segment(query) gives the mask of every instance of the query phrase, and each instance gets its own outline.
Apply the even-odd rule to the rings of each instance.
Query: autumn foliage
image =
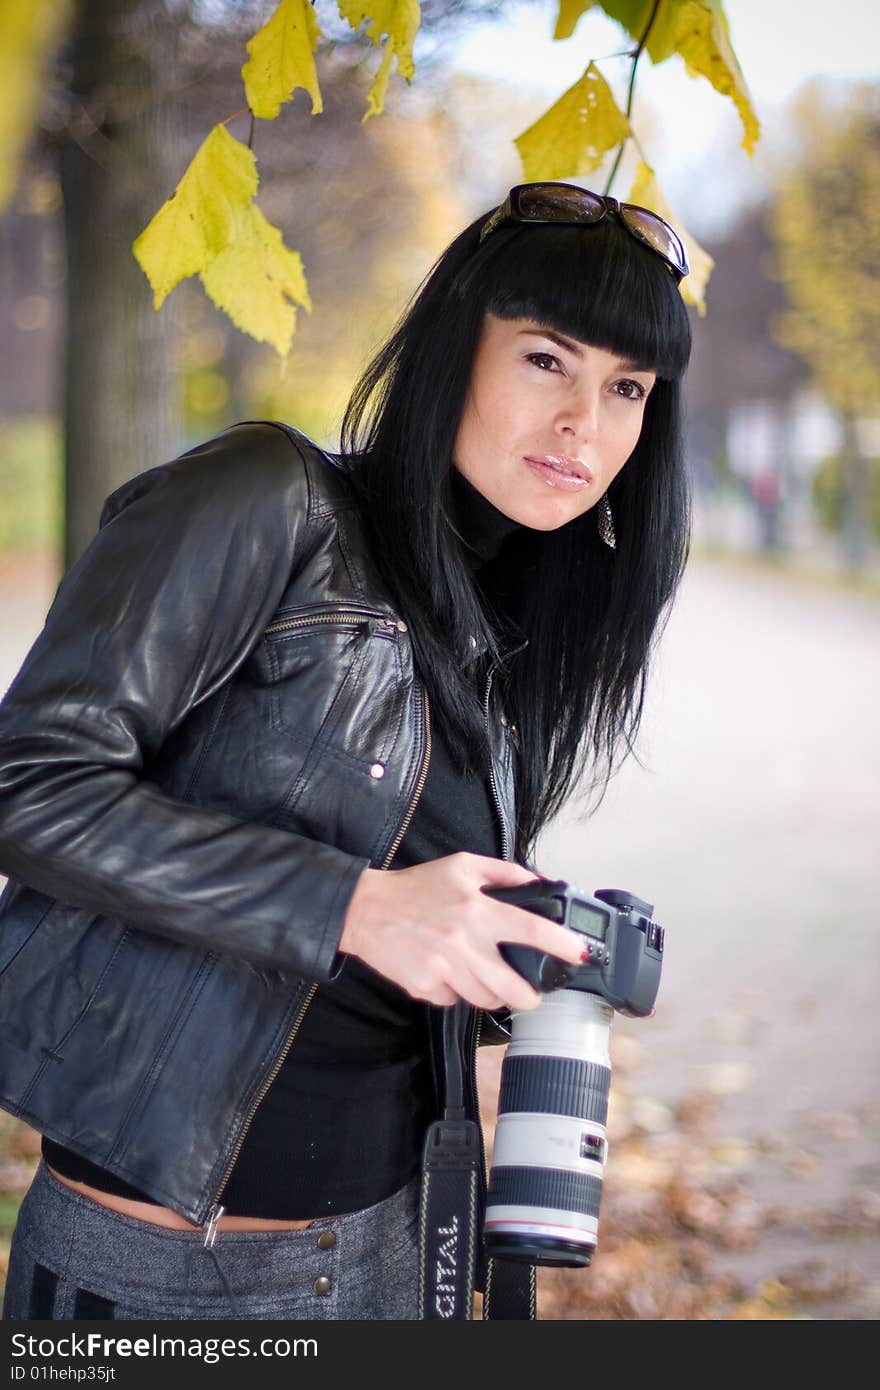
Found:
[[[778,271],[785,284],[789,305],[774,324],[781,343],[807,360],[822,392],[843,415],[876,417],[880,412],[880,295],[877,288],[880,271],[880,96],[875,85],[856,88],[845,107],[839,110],[815,88],[807,89],[795,114],[801,155],[783,174],[774,204],[773,221],[778,250]]]
[[[624,146],[632,140],[642,159],[627,200],[649,206],[675,225],[687,246],[693,273],[682,284],[683,296],[703,313],[711,260],[686,231],[665,202],[632,123],[632,100],[636,68],[643,51],[656,64],[678,53],[692,76],[702,76],[734,103],[743,123],[743,146],[751,154],[760,129],[733,49],[721,0],[577,0],[558,0],[554,40],[568,40],[587,11],[600,7],[636,41],[625,113],[595,62],[588,62],[582,76],[515,141],[525,180],[572,179],[596,170],[617,146],[618,153],[605,190],[609,193]],[[271,344],[283,358],[290,352],[297,307],[311,307],[300,254],[285,245],[281,231],[269,223],[254,202],[259,178],[252,148],[228,133],[229,115],[209,132],[171,195],[134,243],[134,253],[151,284],[157,310],[178,282],[196,274],[210,298],[242,331]],[[241,71],[247,107],[253,119],[273,120],[299,90],[309,95],[312,116],[324,110],[315,55],[321,40],[320,9],[306,0],[282,0],[249,43]],[[0,164],[0,207],[13,190],[24,137],[33,118],[41,71],[68,18],[67,0],[36,0],[32,5],[7,7],[0,32],[18,57],[10,99],[5,103],[7,135]],[[420,23],[419,0],[337,0],[338,14],[382,54],[367,95],[363,120],[383,112],[393,69],[409,83],[415,75],[413,47]]]
[[[218,125],[207,137],[172,196],[136,241],[134,251],[153,288],[157,308],[178,281],[197,273],[210,297],[244,331],[273,345],[282,357],[289,353],[297,305],[310,307],[302,262],[255,207],[256,165],[250,151]],[[744,125],[744,146],[751,152],[759,129],[732,46],[720,0],[650,0],[646,3],[619,3],[609,0],[600,7],[638,41],[633,56],[633,75],[643,48],[655,63],[679,52],[692,75],[701,75],[734,101]],[[636,137],[631,122],[632,81],[627,113],[622,112],[598,67],[591,60],[583,74],[542,117],[516,139],[525,181],[572,178],[596,170],[611,150]],[[247,46],[249,57],[241,72],[251,115],[272,120],[299,89],[309,94],[314,115],[323,107],[314,55],[321,37],[318,18],[308,0],[284,0]],[[368,94],[364,119],[383,111],[393,63],[408,82],[414,76],[413,43],[420,23],[417,0],[338,0],[339,13],[355,28],[365,23],[367,40],[383,50],[380,64]],[[677,227],[687,245],[693,270],[681,292],[703,312],[705,289],[712,263],[668,207],[646,160],[642,159],[628,200],[652,207]],[[570,37],[581,15],[593,7],[592,0],[560,0],[555,38]]]

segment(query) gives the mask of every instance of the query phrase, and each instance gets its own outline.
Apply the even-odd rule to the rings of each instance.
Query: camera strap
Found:
[[[423,1320],[470,1320],[478,1270],[484,1274],[483,1319],[534,1319],[536,1315],[535,1266],[502,1259],[482,1260],[482,1226],[485,1203],[485,1179],[481,1133],[478,1119],[467,1118],[465,1073],[468,1008],[461,1004],[443,1010],[444,1099],[446,1103],[442,1119],[433,1123],[427,1131],[423,1153],[419,1240],[419,1318]]]
[[[483,1320],[536,1320],[536,1266],[518,1262],[490,1257],[486,1263],[486,1275],[483,1299]]]
[[[470,1320],[472,1313],[478,1248],[481,1237],[483,1206],[483,1181],[479,1127],[476,1122],[464,1119],[444,1119],[429,1126],[424,1149],[419,1232],[419,1318],[423,1320]],[[536,1316],[536,1291],[535,1266],[492,1257],[486,1261],[482,1317],[486,1320],[534,1320]]]
[[[444,1119],[429,1126],[424,1147],[420,1217],[419,1318],[426,1320],[470,1319],[473,1301],[478,1229],[478,1204],[481,1182],[480,1139],[478,1125],[468,1119]]]

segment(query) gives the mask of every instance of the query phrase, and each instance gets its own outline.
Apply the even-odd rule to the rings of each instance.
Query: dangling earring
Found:
[[[597,505],[597,521],[598,531],[602,541],[612,549],[616,549],[616,538],[610,504],[607,493],[601,497]]]

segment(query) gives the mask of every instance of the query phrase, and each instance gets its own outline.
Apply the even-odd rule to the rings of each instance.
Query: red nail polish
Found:
[[[590,961],[592,954],[592,946],[588,943],[584,948],[580,956],[581,963],[587,963]]]

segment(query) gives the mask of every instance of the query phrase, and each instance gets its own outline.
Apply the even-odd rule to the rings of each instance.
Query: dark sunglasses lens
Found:
[[[682,276],[688,274],[689,266],[684,246],[680,239],[671,227],[662,219],[648,210],[625,204],[620,210],[622,218],[631,232],[660,255]]]
[[[605,215],[603,201],[588,191],[562,185],[535,185],[521,188],[517,200],[517,213],[522,220],[533,220],[537,222],[595,222]]]

